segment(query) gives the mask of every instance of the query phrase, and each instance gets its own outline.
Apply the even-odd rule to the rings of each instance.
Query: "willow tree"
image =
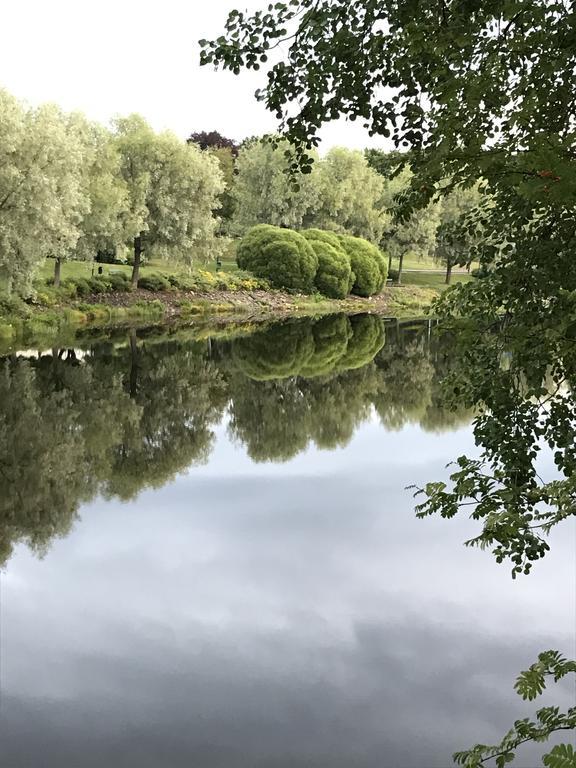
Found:
[[[322,229],[332,229],[366,239],[379,245],[390,217],[383,207],[382,200],[384,182],[381,176],[369,166],[362,152],[337,147],[330,150],[318,164],[318,178],[319,196],[318,203],[310,218],[313,225]]]
[[[226,402],[224,381],[211,361],[205,359],[204,352],[198,345],[174,342],[138,344],[134,331],[131,335],[131,344],[106,363],[110,371],[122,377],[125,395],[129,397],[137,416],[129,421],[113,448],[110,469],[104,485],[106,493],[125,499],[132,498],[145,488],[159,488],[192,464],[205,463],[210,453],[215,437],[211,427],[221,419]]]
[[[82,144],[65,115],[55,106],[45,105],[35,109],[28,109],[5,91],[0,90],[0,267],[5,274],[9,290],[14,287],[23,292],[29,292],[34,269],[48,256],[57,256],[74,248],[80,235],[79,224],[89,206],[83,187],[83,153]]]
[[[82,115],[74,113],[71,117],[72,126],[78,136],[83,148],[83,191],[87,199],[87,207],[78,226],[80,235],[74,249],[67,255],[72,259],[93,260],[100,251],[114,251],[125,242],[127,236],[126,227],[129,216],[129,198],[127,185],[120,171],[121,158],[111,132],[97,123],[89,121]],[[56,259],[55,284],[59,284],[59,266],[62,256]]]
[[[118,375],[101,375],[98,367],[79,363],[74,356],[61,356],[56,349],[52,355],[45,355],[38,359],[13,359],[0,362],[0,564],[8,558],[14,545],[22,540],[38,551],[44,551],[53,538],[65,535],[73,524],[80,504],[92,498],[109,474],[112,448],[119,443],[127,425],[135,416],[130,400],[124,393]]]
[[[237,172],[233,192],[236,208],[233,220],[233,228],[242,235],[251,226],[262,223],[297,229],[307,224],[307,215],[318,207],[318,173],[300,174],[296,185],[288,183],[287,172],[290,163],[285,155],[290,152],[290,147],[285,141],[276,146],[265,140],[255,140],[241,147],[236,163]]]
[[[410,189],[414,175],[409,165],[403,163],[396,153],[390,158],[373,153],[369,156],[369,162],[379,168],[378,173],[382,175],[384,182],[382,194],[382,204],[388,213],[387,224],[383,238],[389,257],[389,268],[394,257],[398,260],[398,275],[397,282],[401,283],[404,259],[406,255],[411,255],[419,261],[435,255],[437,233],[441,220],[441,203],[437,200],[433,200],[420,209],[405,216],[401,216],[402,206]]]
[[[131,230],[134,259],[132,282],[135,286],[138,281],[143,252],[191,264],[195,256],[203,259],[216,250],[215,231],[217,224],[213,211],[219,207],[218,197],[225,187],[217,158],[203,152],[193,144],[187,144],[168,131],[157,135],[143,118],[136,114],[116,121],[116,145],[121,157],[120,169],[128,191],[128,214],[126,218],[127,230]]]
[[[470,267],[476,248],[482,238],[482,231],[472,232],[461,226],[462,221],[473,212],[482,202],[482,195],[478,183],[470,187],[456,187],[446,196],[441,200],[440,223],[436,234],[435,258],[446,266],[445,284],[450,284],[453,266],[466,266]]]

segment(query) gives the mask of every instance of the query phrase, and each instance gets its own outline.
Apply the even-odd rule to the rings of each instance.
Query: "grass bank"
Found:
[[[342,300],[334,300],[318,295],[304,295],[259,288],[220,288],[215,285],[211,289],[197,290],[181,290],[173,288],[152,291],[139,288],[134,290],[110,290],[104,293],[72,296],[66,288],[55,290],[47,287],[28,303],[15,298],[0,298],[0,350],[7,351],[15,345],[50,344],[51,339],[74,338],[79,331],[110,330],[116,328],[184,324],[215,325],[256,323],[293,316],[312,316],[340,312],[352,313],[371,312],[391,317],[423,316],[439,293],[438,287],[404,285],[400,287],[386,287],[380,295],[370,298],[351,296]]]

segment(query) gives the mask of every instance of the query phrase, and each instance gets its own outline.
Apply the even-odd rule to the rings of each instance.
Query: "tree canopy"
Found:
[[[211,213],[218,207],[218,196],[224,189],[222,174],[216,158],[201,152],[194,144],[185,144],[169,131],[156,135],[143,118],[137,115],[116,120],[116,143],[121,159],[121,172],[128,188],[131,222],[134,233],[134,260],[133,283],[138,281],[141,253],[145,251],[190,263],[193,252],[205,254],[218,248],[214,238],[216,223]]]

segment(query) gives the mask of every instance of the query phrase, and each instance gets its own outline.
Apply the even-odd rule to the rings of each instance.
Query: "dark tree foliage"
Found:
[[[406,165],[410,165],[412,154],[408,151],[402,152],[398,150],[385,151],[377,149],[365,149],[364,154],[369,165],[372,168],[385,178],[390,179],[394,177],[396,173]]]
[[[197,144],[202,150],[213,149],[219,149],[226,148],[231,150],[233,156],[236,157],[238,153],[239,147],[238,143],[233,140],[222,135],[217,131],[208,131],[193,132],[187,140],[187,142]]]
[[[575,19],[571,2],[556,0],[495,1],[445,0],[364,0],[352,4],[344,0],[292,0],[252,14],[230,11],[224,34],[214,41],[202,41],[201,63],[219,65],[234,72],[266,66],[270,52],[285,43],[280,60],[268,67],[268,83],[258,96],[278,117],[284,136],[304,148],[317,145],[320,125],[343,115],[362,122],[374,134],[391,138],[397,148],[410,148],[412,165],[418,172],[416,191],[423,202],[434,193],[433,181],[450,177],[457,183],[476,180],[480,175],[508,190],[526,186],[519,194],[574,199],[573,96],[576,89]]]

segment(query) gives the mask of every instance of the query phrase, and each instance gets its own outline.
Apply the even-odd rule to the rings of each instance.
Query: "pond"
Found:
[[[574,526],[568,523],[553,539],[554,556],[537,564],[531,577],[511,580],[508,566],[497,566],[489,553],[462,546],[477,530],[469,520],[415,519],[411,485],[447,477],[446,464],[462,453],[475,454],[470,411],[443,408],[440,381],[451,365],[451,345],[440,341],[431,322],[394,322],[367,315],[284,322],[229,337],[221,333],[200,339],[182,329],[166,333],[128,331],[65,348],[21,350],[0,363],[0,491],[2,755],[3,766],[173,767],[447,768],[454,750],[499,739],[514,720],[535,711],[512,691],[514,677],[546,648],[571,647],[574,629]],[[533,766],[540,751],[523,753],[519,766]],[[570,690],[559,691],[554,702],[569,706]]]

